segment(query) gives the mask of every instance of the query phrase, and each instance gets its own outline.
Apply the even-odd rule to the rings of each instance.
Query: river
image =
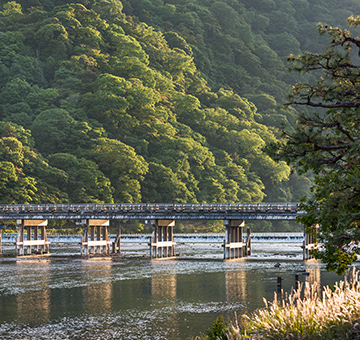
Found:
[[[289,292],[294,285],[295,272],[307,270],[309,276],[300,275],[300,280],[317,281],[319,285],[334,284],[339,278],[333,273],[326,272],[323,265],[315,261],[302,261],[301,241],[257,241],[252,244],[253,252],[249,258],[224,261],[221,244],[217,242],[188,243],[178,242],[176,252],[180,254],[175,260],[150,260],[147,243],[122,243],[123,256],[110,259],[83,259],[72,256],[79,253],[79,245],[74,243],[51,245],[51,251],[54,256],[42,259],[30,258],[16,259],[12,257],[0,257],[0,339],[159,339],[190,339],[210,327],[213,319],[220,315],[233,320],[236,311],[238,316],[264,306],[263,297],[271,301],[277,286],[277,277],[282,276],[284,290]],[[9,245],[4,245],[5,252],[10,250]]]

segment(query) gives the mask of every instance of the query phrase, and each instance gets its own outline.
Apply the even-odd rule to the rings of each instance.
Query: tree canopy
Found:
[[[261,151],[264,146],[277,140],[274,130],[262,124],[256,106],[230,88],[223,88],[213,91],[197,68],[193,57],[192,48],[180,34],[174,31],[162,32],[123,13],[123,4],[119,1],[94,1],[71,3],[63,0],[45,2],[41,8],[36,1],[4,2],[0,17],[2,31],[0,35],[0,118],[10,128],[28,134],[27,144],[19,140],[20,136],[3,136],[3,177],[8,189],[17,185],[24,187],[24,196],[18,202],[86,202],[226,202],[276,200],[284,201],[290,198],[264,187],[284,185],[289,178],[289,168],[284,162],[277,164]],[[236,22],[237,15],[230,6],[214,9],[220,21],[225,10]],[[4,194],[3,201],[17,202],[15,198],[9,198]],[[184,16],[184,20],[193,21],[193,16]],[[174,8],[168,6],[165,13],[171,13]],[[26,163],[26,152],[32,156]]]
[[[328,36],[329,43],[320,54],[307,52],[298,56],[290,56],[289,60],[292,64],[291,69],[300,73],[313,73],[315,81],[298,83],[292,88],[288,104],[311,109],[300,114],[293,131],[284,132],[285,142],[277,145],[278,159],[284,159],[303,173],[312,172],[315,178],[311,197],[301,205],[307,213],[298,218],[311,232],[316,224],[319,228],[314,233],[321,247],[313,251],[314,255],[324,261],[328,269],[343,273],[350,263],[355,261],[360,251],[357,246],[360,240],[360,165],[359,161],[360,141],[360,97],[359,93],[360,75],[359,53],[360,39],[347,29],[319,24],[319,34]],[[348,25],[356,30],[360,23],[360,16],[348,18]]]
[[[4,202],[31,203],[84,201],[101,202],[245,202],[274,201],[283,202],[297,200],[308,191],[310,180],[290,173],[290,167],[283,161],[277,163],[261,150],[279,139],[277,128],[282,125],[289,127],[295,124],[296,110],[279,108],[278,103],[283,101],[289,85],[296,79],[310,81],[313,77],[307,74],[297,76],[287,74],[285,66],[287,53],[318,47],[318,38],[312,34],[314,25],[319,19],[335,22],[344,17],[344,6],[360,12],[360,5],[353,1],[318,0],[315,4],[309,0],[239,1],[172,0],[165,2],[157,0],[96,0],[78,1],[56,0],[0,0],[0,121],[4,126],[2,135],[4,151],[3,162],[4,187],[13,188],[3,196]],[[13,191],[24,187],[23,196]],[[7,131],[17,131],[9,135]]]

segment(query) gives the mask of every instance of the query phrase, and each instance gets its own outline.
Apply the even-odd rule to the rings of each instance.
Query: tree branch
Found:
[[[334,104],[314,103],[310,101],[310,99],[306,102],[291,101],[288,105],[299,105],[315,107],[328,108],[326,109],[337,108],[356,108],[360,107],[360,102],[338,102]]]

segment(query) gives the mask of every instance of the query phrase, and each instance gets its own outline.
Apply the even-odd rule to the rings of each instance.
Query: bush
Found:
[[[2,232],[5,233],[17,233],[17,230],[9,229],[3,229]]]
[[[195,339],[212,340],[226,340],[230,337],[227,336],[230,334],[234,334],[233,330],[229,324],[224,322],[223,316],[219,317],[213,321],[212,327],[207,330],[206,335],[205,337],[198,337]]]

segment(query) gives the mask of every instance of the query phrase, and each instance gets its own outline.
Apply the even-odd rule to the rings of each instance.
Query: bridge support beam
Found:
[[[250,229],[248,229],[247,234],[247,239],[244,243],[243,233],[243,229],[245,225],[245,220],[224,220],[224,224],[226,228],[226,232],[224,244],[224,259],[234,259],[243,257],[251,254],[251,236]]]
[[[310,251],[316,247],[316,239],[313,234],[310,234],[306,233],[306,229],[304,232],[303,251],[303,260],[306,260],[313,259],[313,257],[310,253]],[[313,226],[313,232],[316,233],[319,226],[318,225],[314,225],[316,226]]]
[[[117,235],[114,242],[112,244],[112,253],[117,254],[121,254],[121,230],[119,227]]]
[[[16,221],[19,227],[19,231],[16,243],[15,244],[15,251],[17,256],[28,255],[34,254],[39,255],[48,254],[50,242],[48,240],[46,233],[46,227],[48,223],[48,220],[30,220],[22,219]],[[38,234],[40,229],[40,235]]]
[[[153,232],[151,237],[150,246],[150,258],[156,258],[171,257],[175,256],[175,245],[174,238],[173,229],[175,225],[175,220],[162,220],[156,219],[158,220],[152,220],[151,223],[153,227]]]
[[[81,245],[81,254],[86,256],[90,255],[101,254],[110,254],[110,247],[111,243],[108,236],[108,232],[109,220],[101,219],[87,219],[82,222],[85,226],[84,234]]]

